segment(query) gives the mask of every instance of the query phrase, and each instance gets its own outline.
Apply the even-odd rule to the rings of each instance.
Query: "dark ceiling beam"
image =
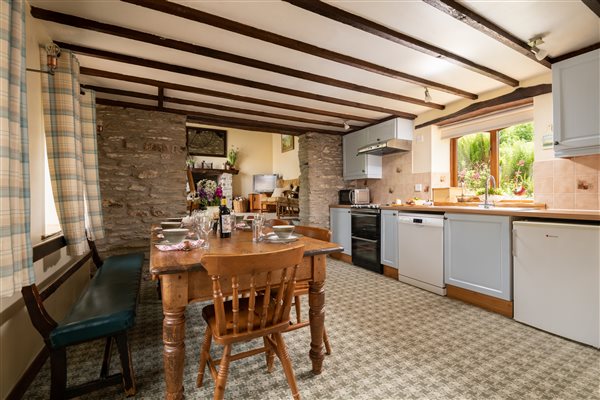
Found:
[[[548,68],[551,68],[552,59],[548,57],[541,61],[536,58],[527,42],[520,39],[478,14],[470,10],[460,3],[453,0],[422,0],[426,3],[482,33],[505,45],[532,60]]]
[[[163,102],[188,105],[212,109],[265,117],[319,125],[331,126],[338,128],[344,128],[344,124],[340,123],[332,122],[292,116],[283,114],[279,114],[235,107],[228,106],[211,103],[172,97],[168,96],[163,96]],[[129,97],[159,101],[159,96],[138,92],[98,86],[82,84],[82,87],[94,90],[100,93],[105,93]],[[360,127],[350,125],[350,129],[360,129]]]
[[[165,107],[161,109],[157,106],[100,98],[96,98],[96,104],[144,110],[163,112],[187,116],[191,119],[207,124],[241,129],[255,131],[296,135],[300,135],[307,132],[314,132],[326,134],[340,135],[344,133],[335,131],[326,130],[294,126],[236,118],[219,116],[200,112]]]
[[[83,75],[95,76],[110,79],[130,82],[179,91],[192,93],[209,96],[223,98],[254,104],[259,104],[271,107],[284,109],[338,118],[347,121],[359,121],[369,123],[376,121],[376,119],[370,118],[366,118],[359,116],[300,106],[245,96],[238,95],[185,85],[128,75],[85,67],[81,67],[79,72]]]
[[[533,97],[538,96],[552,92],[552,84],[540,84],[535,86],[517,88],[510,93],[487,100],[474,103],[466,107],[451,114],[428,121],[415,126],[416,129],[435,124],[441,125],[445,125],[482,115],[489,114],[490,112],[497,111],[508,105],[515,106],[524,104],[529,102]]]
[[[600,0],[582,0],[585,5],[593,12],[599,17],[600,17]]]
[[[453,53],[399,32],[377,23],[328,4],[317,0],[283,0],[289,3],[303,9],[345,24],[364,31],[393,42],[434,57],[445,60],[461,67],[501,82],[507,85],[515,87],[519,85],[518,80],[487,67],[478,64]]]
[[[148,33],[48,10],[32,7],[31,14],[36,18],[111,35],[203,56],[280,74],[349,90],[409,103],[436,109],[444,109],[443,105],[382,90],[315,74],[217,50],[182,41],[162,37]],[[195,76],[201,75],[205,78],[244,86],[302,97],[381,112],[393,114],[403,118],[411,118],[408,113],[384,108],[350,101],[282,87],[221,74],[195,69]]]
[[[422,78],[372,63],[367,61],[342,54],[258,28],[179,4],[162,0],[121,0],[125,2],[137,5],[182,18],[205,24],[231,32],[250,37],[294,50],[367,71],[418,85],[427,87],[458,96],[470,99],[478,99],[477,95],[460,89]]]
[[[553,58],[553,63],[559,62],[585,53],[599,49],[600,49],[600,42],[599,42],[571,52],[567,53],[564,54]]]

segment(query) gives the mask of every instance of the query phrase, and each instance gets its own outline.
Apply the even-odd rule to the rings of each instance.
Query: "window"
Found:
[[[49,171],[47,152],[44,143],[44,177],[45,175],[44,185],[45,189],[44,198],[45,211],[44,216],[44,229],[43,234],[45,238],[61,231],[61,229],[57,214]]]
[[[450,143],[451,181],[452,186],[464,186],[465,190],[474,194],[482,194],[485,189],[486,178],[490,175],[494,176],[497,184],[496,194],[512,197],[529,198],[533,197],[532,169],[534,156],[533,141],[533,126],[532,122],[527,122],[500,129],[464,135],[460,137],[452,138]]]

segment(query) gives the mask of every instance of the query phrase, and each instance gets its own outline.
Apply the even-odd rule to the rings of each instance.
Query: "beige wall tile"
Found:
[[[600,170],[600,155],[592,155],[588,156],[577,157],[572,160],[575,165],[575,171],[577,175],[589,175],[598,174]]]
[[[579,194],[579,193],[575,195],[575,209],[593,210],[597,210],[599,207],[599,200],[597,194]]]
[[[554,192],[554,179],[551,177],[543,177],[545,178],[541,178],[535,179],[534,184],[534,191],[537,197],[538,192],[540,194],[553,194]]]
[[[575,195],[574,193],[571,193],[567,194],[555,194],[554,197],[554,201],[553,208],[562,209],[573,209],[575,206]]]
[[[582,176],[577,176],[575,183],[575,189],[576,193],[586,193],[590,194],[594,193],[598,193],[598,175],[586,175]]]
[[[534,162],[533,169],[533,173],[536,178],[554,177],[554,165],[552,160],[544,161]]]
[[[555,176],[554,181],[553,185],[555,194],[560,193],[574,193],[576,186],[575,180],[573,175],[568,176],[556,177]]]
[[[556,159],[553,161],[554,165],[554,178],[559,177],[570,176],[574,175],[575,171],[574,164],[570,159]]]

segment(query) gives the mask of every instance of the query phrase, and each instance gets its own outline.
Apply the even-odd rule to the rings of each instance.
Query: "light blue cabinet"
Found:
[[[511,217],[467,214],[446,214],[444,230],[444,263],[445,283],[451,285],[506,300],[512,300]]]
[[[342,245],[344,249],[342,253],[351,256],[352,243],[351,240],[351,216],[349,208],[330,208],[330,229],[332,232],[332,242]]]
[[[381,264],[398,269],[399,254],[398,253],[398,212],[394,210],[382,210],[381,215]]]
[[[382,161],[381,156],[362,154],[357,154],[359,148],[363,147],[368,144],[368,139],[367,132],[361,130],[345,135],[343,138],[343,180],[366,179],[380,179],[382,176]]]

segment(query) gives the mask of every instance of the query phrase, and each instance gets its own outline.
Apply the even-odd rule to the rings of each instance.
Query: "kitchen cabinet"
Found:
[[[373,144],[379,142],[386,141],[390,139],[397,139],[412,140],[413,136],[414,124],[412,120],[410,120],[399,118],[395,118],[372,126],[365,129],[367,136],[367,144]]]
[[[579,224],[518,221],[513,224],[514,286],[514,319],[543,330],[596,347],[600,347],[600,252],[598,244],[600,243],[600,226]]]
[[[342,253],[351,256],[352,243],[351,238],[351,214],[349,208],[330,208],[330,229],[332,232],[332,242],[340,244],[344,249]]]
[[[512,301],[512,266],[511,243],[511,217],[503,216],[456,214],[447,213],[444,228],[444,271],[446,284],[480,293],[508,301]]]
[[[382,176],[382,160],[380,156],[363,154],[357,155],[358,149],[368,144],[368,136],[361,130],[343,136],[343,176],[344,180],[364,179],[380,179]]]
[[[600,49],[593,51],[556,63],[552,65],[554,152],[557,157],[565,157],[600,153]]]
[[[381,210],[381,264],[398,269],[398,262],[399,258],[398,247],[398,212],[394,210]]]

